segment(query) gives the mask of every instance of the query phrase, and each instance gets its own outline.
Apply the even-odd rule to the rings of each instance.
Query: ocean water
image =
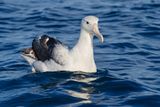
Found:
[[[0,107],[52,107],[56,106],[65,107],[160,107],[160,0],[0,0]],[[94,15],[100,18],[99,26],[101,31],[105,38],[105,42],[102,44],[96,39],[94,39],[95,60],[98,68],[98,72],[89,74],[80,72],[74,73],[64,71],[60,72],[32,73],[30,67],[23,59],[20,55],[21,49],[31,46],[31,42],[35,36],[45,33],[55,37],[71,47],[74,46],[79,36],[80,24],[81,19],[88,15]]]

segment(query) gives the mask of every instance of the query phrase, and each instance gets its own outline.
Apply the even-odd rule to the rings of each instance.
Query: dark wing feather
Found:
[[[64,46],[63,43],[56,39],[48,36],[47,35],[43,35],[39,38],[35,38],[32,43],[32,47],[34,51],[36,56],[38,59],[39,60],[43,61],[48,60],[52,58],[55,62],[61,65],[64,65],[63,60],[62,62],[59,58],[58,60],[57,57],[59,55],[55,54],[56,53],[54,52],[59,50],[56,50],[56,46],[60,45],[61,46],[63,47]]]
[[[56,47],[57,46],[59,45],[64,46],[64,44],[60,41],[54,38],[50,37],[49,38],[49,39],[47,43],[49,55],[55,62],[61,65],[65,65],[64,64],[60,59],[57,59],[57,54],[55,54],[56,52],[54,51],[58,51]]]
[[[35,54],[38,59],[39,60],[43,61],[51,59],[50,58],[50,56],[48,50],[46,46],[42,40],[43,39],[35,38],[32,43],[32,47],[35,53]]]

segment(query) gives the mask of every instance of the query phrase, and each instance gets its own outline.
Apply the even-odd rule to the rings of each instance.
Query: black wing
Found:
[[[55,50],[58,45],[64,46],[63,43],[56,39],[48,36],[47,35],[43,35],[39,38],[35,38],[32,43],[32,47],[34,51],[36,56],[38,59],[39,60],[43,61],[48,60],[52,58],[55,62],[61,65],[63,65],[63,61],[62,61],[58,59],[57,60],[57,55],[53,54],[56,53],[54,52],[59,50],[56,50]]]
[[[44,35],[38,38],[35,38],[32,43],[32,47],[34,51],[36,56],[38,59],[39,60],[43,61],[51,59],[50,58],[50,57],[47,46],[45,43],[46,37],[45,39],[46,35]]]

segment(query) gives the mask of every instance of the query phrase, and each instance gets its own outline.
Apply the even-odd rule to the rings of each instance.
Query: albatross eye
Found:
[[[89,24],[88,20],[87,22],[86,20],[86,24]]]

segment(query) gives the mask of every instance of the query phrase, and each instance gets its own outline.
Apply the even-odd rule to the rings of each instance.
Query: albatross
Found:
[[[34,39],[32,42],[32,46],[29,48],[24,48],[21,54],[23,58],[27,61],[32,68],[32,71],[35,72],[40,71],[38,72],[57,71],[72,71],[95,72],[97,71],[97,69],[94,58],[93,41],[93,37],[95,36],[99,39],[102,44],[104,40],[104,39],[102,34],[100,32],[98,26],[98,21],[99,21],[98,17],[94,16],[87,16],[83,18],[81,22],[81,27],[80,36],[78,41],[74,47],[70,49],[60,41],[54,38],[47,35],[42,35],[38,37],[34,38]]]

